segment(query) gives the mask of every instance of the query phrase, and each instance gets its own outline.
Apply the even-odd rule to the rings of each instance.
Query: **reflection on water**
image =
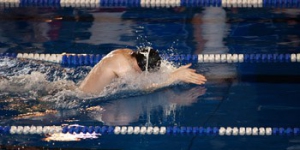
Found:
[[[298,50],[299,44],[299,11],[295,9],[258,9],[254,12],[248,9],[240,8],[187,8],[183,7],[173,8],[99,8],[95,9],[87,8],[52,8],[30,7],[22,7],[18,8],[4,8],[0,10],[0,52],[23,52],[56,53],[68,52],[77,53],[107,53],[113,49],[123,47],[135,48],[137,46],[147,46],[151,45],[158,49],[163,51],[169,49],[176,53],[224,53],[231,52],[236,53],[241,51],[249,53],[258,52],[266,52],[271,49],[274,52],[287,50],[290,52]],[[250,50],[250,46],[255,49]]]
[[[1,49],[7,50],[11,49],[18,50],[15,52],[28,52],[30,51],[43,52],[44,48],[43,43],[51,40],[55,40],[57,38],[60,25],[59,17],[57,17],[53,10],[49,9],[25,8],[14,8],[10,9],[3,9],[0,13],[1,19],[0,29],[1,41],[4,45]]]
[[[96,11],[91,11],[90,13],[94,19],[95,20],[91,23],[91,27],[86,29],[88,31],[85,31],[91,35],[87,38],[82,39],[78,39],[77,38],[76,43],[82,43],[95,45],[102,44],[107,44],[128,46],[135,47],[135,42],[134,44],[135,39],[126,39],[122,37],[135,37],[134,32],[132,32],[132,27],[135,23],[131,20],[125,21],[122,20],[122,15],[126,12],[125,9],[117,9],[117,10],[109,12],[103,12],[95,10]]]
[[[205,8],[204,7],[202,12],[198,12],[192,17],[194,43],[196,43],[196,48],[194,52],[196,54],[225,54],[229,53],[229,48],[225,44],[224,39],[228,36],[230,27],[230,23],[227,22],[227,15],[225,9],[217,7],[209,7]],[[237,73],[235,65],[230,63],[224,64],[217,64],[219,65],[211,64],[201,64],[201,67],[208,69],[205,74],[209,81],[211,79],[215,79],[219,78],[221,82],[226,82],[225,80],[229,78],[235,78]]]
[[[146,95],[131,97],[120,99],[115,99],[111,101],[103,102],[97,105],[85,108],[75,109],[53,110],[48,110],[45,106],[38,106],[43,104],[36,105],[36,103],[30,107],[26,104],[27,112],[30,108],[32,112],[24,114],[19,115],[15,117],[16,123],[20,121],[25,124],[28,123],[39,124],[43,122],[43,124],[51,123],[48,125],[63,123],[79,123],[83,121],[92,121],[99,124],[101,122],[106,125],[128,125],[132,123],[139,122],[139,124],[149,124],[153,121],[157,124],[158,122],[163,123],[167,123],[171,124],[176,123],[176,114],[180,113],[176,110],[182,107],[189,106],[198,101],[203,94],[205,94],[206,89],[203,87],[196,86],[198,87],[192,87],[182,90],[179,92],[173,89],[167,89],[156,92],[150,95]],[[150,116],[150,118],[143,118],[144,115],[152,115],[154,111],[160,112],[162,116],[160,120],[155,117],[156,120],[152,120]],[[8,106],[14,109],[13,102]]]
[[[42,113],[32,113],[24,115],[20,115],[14,118],[16,122],[22,121],[22,123],[30,123],[39,124],[42,122],[46,123],[55,124],[67,123],[70,124],[93,122],[93,125],[99,125],[99,123],[103,123],[105,125],[127,125],[131,124],[144,125],[150,125],[154,122],[155,125],[162,124],[176,124],[176,118],[180,111],[177,111],[182,107],[189,106],[197,102],[205,92],[206,88],[197,86],[199,87],[191,87],[184,89],[179,92],[174,89],[167,89],[155,92],[149,95],[145,95],[111,100],[103,102],[93,102],[79,109],[66,109],[58,111],[57,110],[49,111],[45,111]],[[160,120],[157,117],[151,118],[153,114],[159,115]]]
[[[147,124],[151,125],[152,120],[151,116],[153,111],[162,111],[160,115],[162,115],[161,120],[157,120],[157,116],[153,118],[157,124],[157,122],[165,123],[168,117],[176,118],[176,110],[181,107],[186,106],[193,105],[191,104],[196,103],[201,95],[205,94],[206,88],[199,86],[190,88],[177,92],[172,89],[167,89],[153,93],[150,95],[146,95],[116,100],[102,106],[103,110],[100,111],[103,113],[92,112],[88,115],[93,119],[104,122],[104,124],[111,125],[127,125],[133,122],[142,121]],[[143,118],[141,121],[140,118],[143,114],[150,115],[149,118]]]

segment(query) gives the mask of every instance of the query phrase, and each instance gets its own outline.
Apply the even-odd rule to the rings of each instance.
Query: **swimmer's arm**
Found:
[[[117,77],[113,70],[112,70],[108,68],[105,69],[101,68],[101,69],[95,68],[91,70],[91,71],[81,84],[79,88],[82,91],[86,93],[96,94],[100,94],[106,86],[110,84],[111,83],[113,79],[117,78]]]
[[[154,83],[147,87],[147,90],[152,90],[164,87],[169,86],[178,82],[192,83],[195,84],[200,85],[205,83],[206,82],[206,78],[202,75],[195,72],[197,71],[194,69],[188,68],[192,65],[190,64],[183,66],[180,67],[170,74],[169,75],[165,82],[159,83]]]

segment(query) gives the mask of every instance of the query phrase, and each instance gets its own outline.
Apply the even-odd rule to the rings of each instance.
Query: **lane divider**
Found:
[[[133,135],[133,134],[138,135],[161,135],[180,134],[209,135],[232,136],[260,136],[283,135],[289,135],[300,136],[300,128],[296,128],[286,127],[288,128],[280,127],[220,127],[194,127],[186,126],[188,127],[182,126],[160,126],[162,127],[154,126],[94,126],[88,126],[72,125],[67,126],[4,126],[0,126],[0,134],[4,135],[5,134],[52,134],[56,133],[71,134],[98,134]]]
[[[239,63],[252,62],[267,63],[274,62],[278,63],[289,62],[300,62],[300,53],[296,54],[200,54],[196,55],[186,54],[174,54],[176,55],[161,54],[162,59],[169,61],[176,62],[201,63]],[[98,63],[106,55],[94,54],[45,54],[23,53],[14,54],[6,53],[0,53],[0,58],[6,57],[24,59],[29,59],[45,61],[57,63],[64,65],[83,66],[90,65],[94,65]]]
[[[1,0],[0,5],[6,7],[13,7],[36,6],[42,6],[73,7],[90,7],[94,8],[101,7],[176,7],[180,6],[191,7],[211,7],[209,6],[218,7],[275,7],[300,7],[300,0]]]

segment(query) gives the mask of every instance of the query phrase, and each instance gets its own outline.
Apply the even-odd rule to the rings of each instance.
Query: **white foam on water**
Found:
[[[1,58],[0,61],[0,65],[1,69],[3,67],[12,67],[16,65],[16,60],[12,59],[14,60],[7,58]]]
[[[23,97],[23,99],[33,99],[53,103],[53,107],[58,108],[71,108],[80,107],[81,104],[90,99],[94,99],[106,97],[117,93],[122,92],[124,97],[128,96],[132,96],[132,93],[138,94],[142,94],[147,88],[147,87],[153,83],[162,83],[168,78],[168,74],[173,71],[176,67],[172,64],[166,61],[162,61],[161,68],[158,72],[152,73],[147,73],[145,72],[139,75],[135,76],[128,76],[123,78],[119,78],[115,80],[100,93],[95,95],[86,94],[82,92],[78,89],[79,82],[75,82],[71,79],[75,77],[83,80],[88,72],[82,73],[83,72],[76,73],[75,69],[69,68],[58,68],[58,66],[50,65],[36,64],[36,62],[30,62],[27,64],[23,64],[22,67],[12,69],[11,72],[3,73],[5,75],[11,75],[4,79],[0,80],[0,93],[6,93],[6,95],[15,95],[18,97]],[[20,65],[18,62],[10,61],[5,62],[1,61],[0,64],[6,64],[1,66],[9,66],[10,63],[13,67]],[[5,70],[0,69],[0,72]],[[131,91],[138,91],[136,92],[129,92]]]

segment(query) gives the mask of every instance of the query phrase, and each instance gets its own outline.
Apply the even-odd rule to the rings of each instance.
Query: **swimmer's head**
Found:
[[[153,49],[154,48],[149,47],[145,47],[143,48],[139,48],[138,51],[133,53],[132,56],[136,58],[138,66],[139,66],[142,71],[146,71],[153,72],[158,71],[160,68],[161,61],[161,57],[159,55],[158,51]]]

